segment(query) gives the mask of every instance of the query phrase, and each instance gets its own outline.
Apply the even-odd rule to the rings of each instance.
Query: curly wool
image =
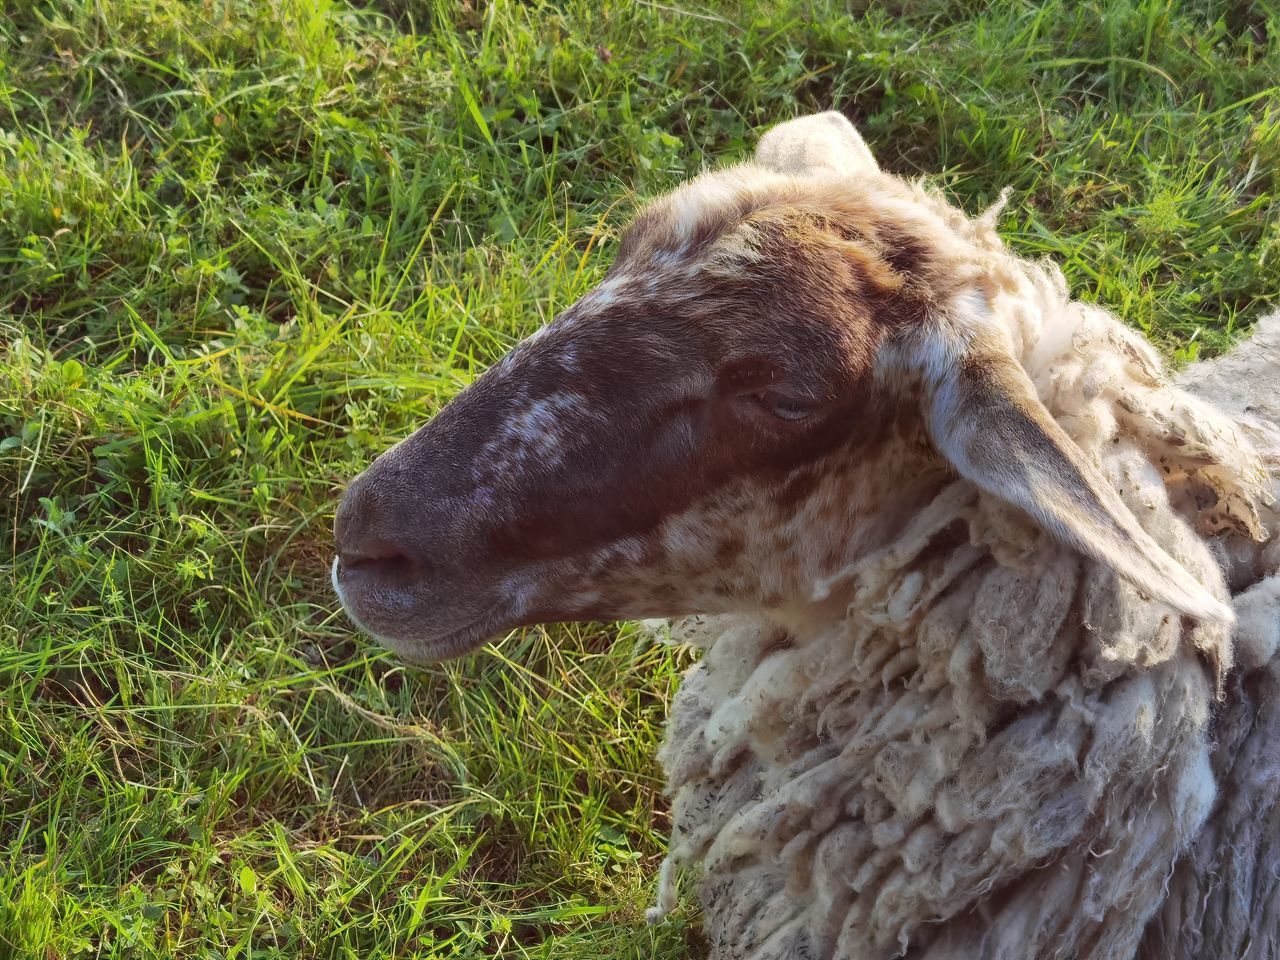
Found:
[[[893,543],[814,590],[849,600],[839,620],[784,629],[758,618],[722,618],[677,624],[676,635],[706,648],[677,695],[660,759],[668,776],[675,825],[656,912],[671,908],[673,867],[698,865],[706,931],[716,960],[783,958],[991,958],[1274,957],[1280,949],[1280,805],[1280,668],[1274,655],[1280,629],[1280,548],[1260,543],[1280,526],[1271,489],[1280,469],[1280,434],[1244,413],[1231,417],[1169,381],[1149,345],[1100,308],[1071,301],[1059,271],[1004,255],[986,218],[967,225],[989,250],[1002,287],[995,305],[1046,408],[1117,489],[1149,535],[1220,597],[1235,594],[1238,628],[1187,622],[1104,568],[1055,543],[1019,512],[957,479],[921,509]],[[1270,343],[1280,343],[1279,317],[1266,326]]]

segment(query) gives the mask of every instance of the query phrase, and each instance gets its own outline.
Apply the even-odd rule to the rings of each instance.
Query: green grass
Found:
[[[792,0],[696,7],[682,3],[272,0],[0,0],[0,919],[0,957],[683,957],[700,955],[692,903],[654,930],[642,924],[667,823],[653,753],[686,654],[644,644],[633,627],[523,630],[461,664],[410,672],[352,632],[326,587],[332,512],[343,482],[601,276],[634,202],[747,148],[759,126],[832,103],[852,114],[887,169],[932,178],[972,212],[1014,187],[1002,230],[1018,250],[1057,257],[1078,294],[1113,307],[1179,361],[1222,348],[1280,291],[1280,13],[1249,2],[915,2],[854,7]]]

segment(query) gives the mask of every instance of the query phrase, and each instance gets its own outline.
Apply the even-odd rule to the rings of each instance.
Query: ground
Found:
[[[798,0],[728,3],[466,0],[0,0],[0,893],[0,957],[685,958],[701,953],[692,902],[655,929],[643,925],[667,824],[653,752],[687,652],[653,645],[632,625],[520,630],[460,664],[410,671],[351,630],[326,586],[332,516],[343,482],[601,276],[635,204],[706,166],[743,154],[763,125],[831,105],[851,116],[888,170],[931,179],[971,212],[1014,188],[1001,231],[1017,250],[1058,259],[1078,295],[1105,303],[1151,336],[1174,363],[1224,348],[1280,289],[1280,14],[1246,2],[900,2],[883,6]]]

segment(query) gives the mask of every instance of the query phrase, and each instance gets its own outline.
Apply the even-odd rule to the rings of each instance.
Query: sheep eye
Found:
[[[773,391],[762,391],[751,395],[754,402],[771,414],[781,419],[794,422],[804,420],[813,413],[817,406],[814,401]]]

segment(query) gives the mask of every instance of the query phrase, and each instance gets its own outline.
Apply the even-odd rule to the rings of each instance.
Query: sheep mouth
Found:
[[[407,625],[408,629],[391,631],[371,626],[358,612],[358,604],[339,578],[339,559],[335,556],[331,569],[332,586],[344,611],[353,624],[377,642],[390,649],[408,665],[425,666],[460,657],[479,649],[488,640],[519,624],[503,602],[495,603],[461,626],[454,626],[442,632],[426,631]]]

